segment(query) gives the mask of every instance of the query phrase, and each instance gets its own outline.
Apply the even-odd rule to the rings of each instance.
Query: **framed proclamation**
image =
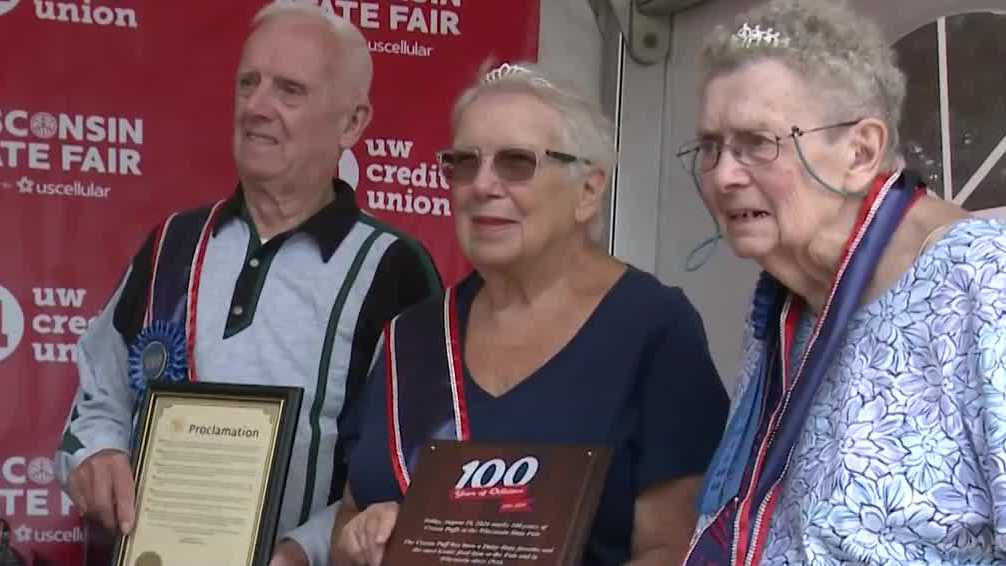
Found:
[[[139,413],[133,459],[136,488],[137,517],[133,533],[118,540],[114,564],[118,566],[265,566],[270,560],[301,401],[301,388],[211,383],[150,384]]]
[[[383,566],[441,566],[447,564],[514,566],[573,566],[578,564],[599,502],[610,459],[610,449],[598,446],[528,445],[446,441],[436,440],[423,448],[382,561]]]

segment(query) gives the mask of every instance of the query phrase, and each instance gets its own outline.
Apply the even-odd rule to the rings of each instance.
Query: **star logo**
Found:
[[[30,194],[33,192],[35,184],[32,180],[25,176],[23,176],[18,180],[17,184],[20,194]]]
[[[22,525],[15,530],[15,536],[18,542],[24,543],[25,542],[30,542],[34,530],[26,525]]]

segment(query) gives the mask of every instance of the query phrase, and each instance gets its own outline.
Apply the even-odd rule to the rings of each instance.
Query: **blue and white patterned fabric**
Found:
[[[773,516],[763,565],[902,564],[916,565],[1006,564],[1006,223],[971,218],[954,226],[943,238],[922,254],[893,287],[855,313],[836,363],[821,386],[788,470],[779,507]],[[746,359],[756,359],[761,342],[749,338]],[[746,363],[741,388],[750,377],[754,365]]]

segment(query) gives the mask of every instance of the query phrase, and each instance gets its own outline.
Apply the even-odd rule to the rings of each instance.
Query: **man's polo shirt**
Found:
[[[347,473],[338,435],[340,416],[361,391],[383,326],[397,313],[441,290],[440,281],[427,253],[419,244],[359,211],[351,187],[336,180],[334,200],[295,229],[262,242],[248,214],[240,187],[222,206],[206,249],[204,266],[200,274],[196,318],[195,366],[200,381],[296,386],[304,391],[278,531],[300,542],[316,564],[327,564],[330,531],[335,515],[329,504],[340,498]],[[110,302],[81,339],[78,352],[81,386],[69,421],[60,459],[63,479],[73,467],[98,450],[109,448],[127,450],[136,396],[129,387],[127,346],[141,329],[155,243],[152,234],[134,260],[127,275]]]

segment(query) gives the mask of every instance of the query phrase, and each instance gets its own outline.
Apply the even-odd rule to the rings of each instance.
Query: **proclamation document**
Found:
[[[137,522],[134,532],[122,541],[118,564],[132,566],[204,565],[223,566],[246,566],[253,563],[260,536],[260,528],[280,426],[282,404],[260,400],[208,395],[192,396],[162,394],[149,404],[144,421],[140,422],[137,465]]]

